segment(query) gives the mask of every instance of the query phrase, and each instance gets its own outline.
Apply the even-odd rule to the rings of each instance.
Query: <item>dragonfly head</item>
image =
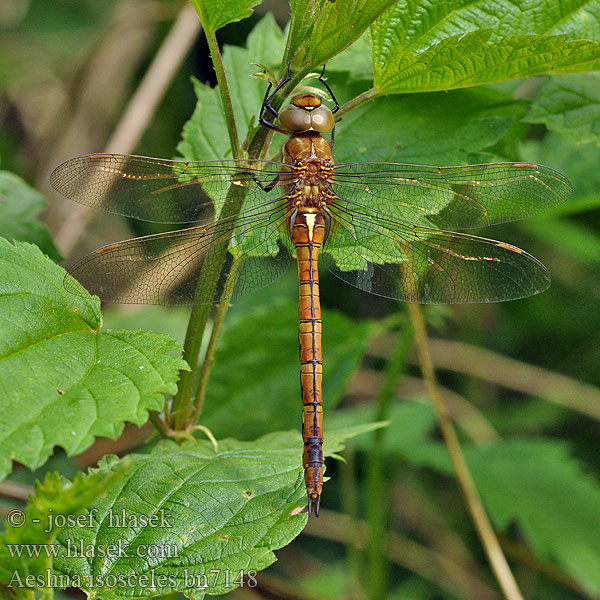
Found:
[[[335,124],[335,120],[331,110],[322,104],[320,98],[314,94],[304,93],[293,97],[288,105],[281,110],[278,117],[278,124],[284,131],[292,133],[307,132],[314,131],[320,133],[331,132]]]

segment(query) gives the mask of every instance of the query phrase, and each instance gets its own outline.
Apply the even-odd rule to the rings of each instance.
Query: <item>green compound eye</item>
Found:
[[[311,130],[311,113],[303,108],[289,104],[279,112],[278,122],[283,130],[291,132],[305,132]]]
[[[316,131],[322,133],[331,131],[333,129],[335,122],[334,116],[329,108],[322,106],[315,109],[310,112],[312,128]]]

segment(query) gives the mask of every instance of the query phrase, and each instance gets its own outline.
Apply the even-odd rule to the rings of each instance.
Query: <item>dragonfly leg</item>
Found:
[[[319,77],[319,80],[327,90],[335,104],[335,105],[331,111],[333,115],[338,111],[340,107],[336,97],[332,90],[323,77],[324,75],[326,65],[323,65],[322,71]],[[333,128],[332,128],[330,141],[330,145],[332,149],[334,145],[335,131],[335,122]],[[342,119],[340,117],[336,122]]]
[[[332,90],[323,77],[325,70],[325,64],[323,67],[320,77],[319,75],[319,80],[327,90],[335,104],[334,108],[330,111],[334,114],[338,111],[340,107],[338,102]]]
[[[269,93],[272,87],[272,83],[270,83],[266,91],[263,101],[259,117],[259,122],[265,126],[281,133],[286,133],[265,117],[265,110],[269,111],[275,119],[278,117],[279,113],[271,104],[271,102],[276,95],[292,78],[290,67],[290,63],[288,60],[288,72],[286,76],[277,86],[274,91],[270,94]]]
[[[278,174],[270,183],[266,184],[262,183],[261,181],[257,179],[253,173],[251,173],[251,176],[254,181],[262,190],[266,192],[270,192],[279,182],[280,178]]]

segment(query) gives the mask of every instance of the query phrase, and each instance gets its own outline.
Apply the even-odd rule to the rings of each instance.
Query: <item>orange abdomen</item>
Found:
[[[299,337],[303,415],[302,433],[304,442],[303,459],[310,514],[314,505],[315,513],[318,517],[323,481],[323,418],[321,333],[322,329],[317,261],[320,248],[325,236],[325,224],[323,214],[316,208],[300,207],[294,221],[292,228],[292,240],[297,253],[299,276]]]

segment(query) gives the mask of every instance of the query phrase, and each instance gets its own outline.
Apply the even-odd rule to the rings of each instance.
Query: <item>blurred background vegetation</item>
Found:
[[[563,599],[600,598],[600,210],[600,174],[597,143],[580,144],[574,136],[547,131],[543,125],[527,125],[513,117],[502,137],[473,151],[456,149],[455,156],[469,162],[502,159],[540,162],[561,171],[573,182],[574,194],[568,206],[551,214],[486,231],[482,234],[516,244],[543,260],[553,276],[552,288],[533,298],[501,304],[430,307],[426,310],[435,365],[477,482],[526,598]],[[406,599],[467,598],[483,600],[500,598],[446,460],[415,358],[409,351],[404,365],[402,344],[395,350],[399,372],[388,408],[378,415],[375,409],[397,341],[387,324],[407,324],[404,306],[353,289],[323,273],[325,396],[331,422],[342,423],[383,416],[393,421],[379,440],[381,452],[377,466],[372,461],[373,438],[358,439],[346,454],[347,463],[329,463],[323,515],[294,543],[278,552],[279,561],[259,577],[259,587],[232,592],[238,598],[358,598],[366,596]],[[169,158],[175,156],[182,128],[194,110],[196,99],[190,76],[214,86],[215,80],[206,43],[193,24],[194,12],[181,19],[184,3],[167,0],[3,0],[0,6],[0,167],[21,176],[44,195],[48,203],[42,217],[54,240],[37,239],[44,252],[65,255],[65,264],[105,243],[155,231],[155,226],[97,213],[82,237],[73,241],[62,227],[75,208],[51,190],[48,180],[52,168],[71,156],[106,150]],[[268,431],[299,427],[300,411],[297,368],[297,287],[294,271],[269,288],[235,302],[220,344],[203,420],[218,437],[253,438]],[[139,136],[131,129],[114,139],[128,106],[177,19],[192,26],[180,36],[182,59],[165,82],[165,94],[138,99],[160,98]],[[184,338],[188,309],[112,307],[105,310],[105,326],[150,329]],[[372,115],[373,128],[389,129],[391,117],[427,110],[437,113],[439,134],[468,125],[469,110],[444,112],[458,99],[439,93],[386,101],[393,112],[387,117]],[[67,477],[109,452],[126,452],[147,438],[150,429],[128,428],[118,441],[100,440],[84,455],[70,459],[58,452],[44,469],[60,469]],[[244,47],[251,29],[269,11],[283,28],[290,12],[285,1],[261,3],[252,17],[218,31],[219,44]],[[338,159],[389,160],[388,148],[366,148],[352,130],[353,113],[340,123],[336,149]],[[514,100],[522,117],[545,81],[544,77],[487,87],[481,93]],[[368,536],[358,522],[365,517],[376,520],[375,505],[389,532],[363,555]],[[328,82],[344,101],[362,88],[333,67]],[[401,161],[438,164],[436,155],[410,156],[410,145]],[[394,131],[400,148],[415,133],[406,128]],[[11,475],[12,480],[30,483],[34,476],[22,469]],[[383,477],[374,489],[368,477],[374,467]]]

